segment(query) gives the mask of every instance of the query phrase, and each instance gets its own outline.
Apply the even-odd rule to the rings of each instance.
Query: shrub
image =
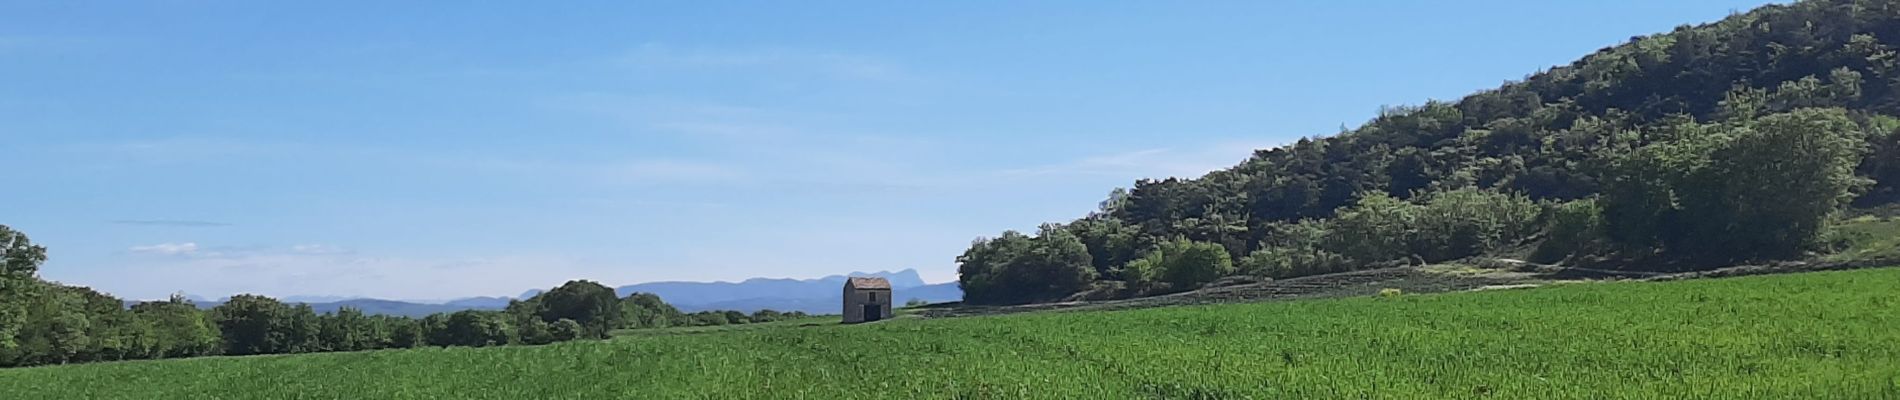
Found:
[[[1473,256],[1489,251],[1517,244],[1532,235],[1539,228],[1535,223],[1542,209],[1526,196],[1474,189],[1461,189],[1427,195],[1414,221],[1416,227],[1408,231],[1415,236],[1407,240],[1413,253],[1429,263]]]
[[[573,320],[563,318],[558,320],[551,324],[549,330],[551,338],[555,341],[570,341],[582,337],[584,329],[581,324]]]
[[[1587,254],[1601,250],[1604,238],[1601,210],[1595,199],[1584,199],[1553,205],[1546,209],[1544,218],[1545,224],[1544,240],[1539,244],[1529,257],[1531,261],[1541,263],[1553,263],[1560,262],[1575,255]]]
[[[1233,263],[1224,246],[1218,244],[1177,239],[1165,243],[1124,267],[1124,276],[1129,277],[1130,281],[1154,289],[1157,283],[1163,283],[1168,286],[1167,290],[1188,290],[1236,272]]]
[[[1279,279],[1348,271],[1352,269],[1353,263],[1343,256],[1324,250],[1307,246],[1301,247],[1270,247],[1257,250],[1242,259],[1241,268],[1247,274]]]

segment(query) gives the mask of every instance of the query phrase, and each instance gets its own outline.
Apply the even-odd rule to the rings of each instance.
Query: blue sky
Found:
[[[730,280],[751,277],[813,277],[859,270],[917,268],[930,282],[955,280],[955,258],[974,238],[1082,216],[1111,190],[1145,177],[1190,177],[1243,160],[1251,151],[1360,124],[1384,106],[1457,98],[1641,35],[1714,20],[1761,2],[1698,1],[1456,2],[1338,1],[1283,4],[1264,2],[565,2],[522,5],[421,2],[0,2],[0,157],[9,172],[0,221],[28,233],[52,251],[42,276],[131,298],[157,298],[176,291],[215,297],[238,293],[431,299],[516,293],[581,277],[615,285],[661,280]]]

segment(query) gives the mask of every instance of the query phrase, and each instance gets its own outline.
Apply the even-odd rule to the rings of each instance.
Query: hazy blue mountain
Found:
[[[653,293],[683,311],[734,310],[749,312],[765,309],[823,314],[839,313],[841,288],[848,276],[870,276],[887,278],[892,284],[895,298],[899,304],[915,299],[933,302],[959,301],[963,296],[956,283],[926,284],[914,269],[900,271],[858,272],[812,279],[755,278],[737,282],[655,282],[623,286],[615,290],[620,297],[637,292]],[[367,314],[421,317],[436,313],[470,310],[501,310],[513,299],[526,299],[542,293],[541,289],[526,290],[518,297],[474,297],[451,300],[440,304],[332,296],[288,296],[281,299],[288,303],[308,304],[319,313],[331,313],[343,307],[355,307]],[[211,300],[200,296],[186,295],[200,308],[208,309],[223,303],[223,299]],[[128,306],[137,302],[127,301]]]
[[[317,296],[300,295],[296,296],[288,296],[280,298],[281,301],[289,303],[307,303],[311,304],[322,303],[329,303],[360,299],[364,299],[363,297],[347,296]]]
[[[443,303],[445,305],[484,309],[498,309],[505,308],[514,298],[495,296],[493,297],[472,297],[453,300]]]
[[[869,276],[886,278],[892,283],[895,298],[902,302],[914,297],[933,302],[961,300],[961,293],[954,283],[927,285],[913,268],[894,272],[882,271],[869,273],[859,272],[813,279],[757,278],[736,282],[653,282],[620,287],[615,291],[622,296],[637,292],[652,293],[684,311],[721,310],[755,311],[761,309],[827,314],[838,313],[840,292],[847,276]]]
[[[839,294],[843,282],[839,282],[840,287],[831,289],[831,293],[822,296],[806,297],[751,298],[721,301],[690,305],[676,304],[682,311],[731,310],[751,312],[763,309],[771,309],[781,311],[801,311],[813,314],[838,314],[842,306]],[[894,283],[893,296],[899,305],[914,299],[922,300],[931,303],[958,301],[962,300],[962,294],[956,282],[904,287],[897,287]]]
[[[370,315],[386,315],[416,317],[423,317],[431,314],[467,310],[499,310],[505,308],[509,299],[500,297],[482,297],[459,299],[440,304],[423,303],[363,298],[351,298],[335,301],[295,301],[328,298],[324,296],[290,296],[285,298],[284,302],[294,304],[309,304],[317,313],[332,313],[344,307],[352,307]],[[208,300],[198,296],[187,296],[199,309],[210,309],[222,304],[224,300]],[[128,307],[140,301],[125,301]]]

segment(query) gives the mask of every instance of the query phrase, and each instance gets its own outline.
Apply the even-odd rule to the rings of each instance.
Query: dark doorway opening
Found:
[[[880,306],[873,304],[862,305],[863,309],[864,321],[867,322],[882,320],[881,310]]]

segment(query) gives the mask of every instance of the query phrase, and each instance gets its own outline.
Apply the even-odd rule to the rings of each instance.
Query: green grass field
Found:
[[[667,335],[639,334],[604,342],[574,342],[539,347],[465,348],[131,362],[0,370],[0,399],[301,398],[656,398],[660,399],[809,398],[1493,398],[1900,398],[1900,269],[1882,269],[1658,283],[1571,284],[1537,289],[1096,312],[1047,313],[946,319],[907,318],[860,326],[790,324]]]

